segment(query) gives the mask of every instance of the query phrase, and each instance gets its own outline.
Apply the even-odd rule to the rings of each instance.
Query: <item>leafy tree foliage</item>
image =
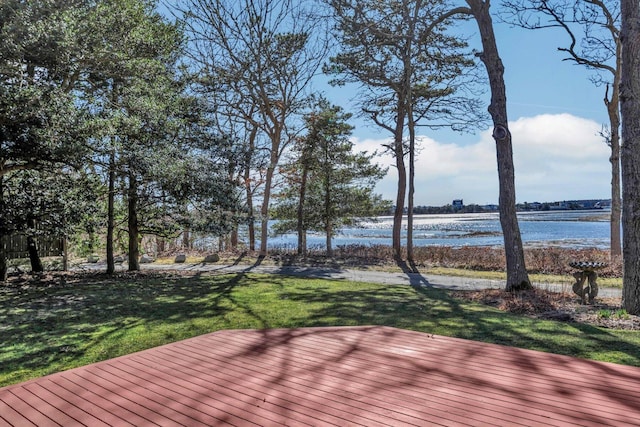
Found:
[[[85,152],[82,137],[82,115],[70,93],[72,89],[68,47],[72,44],[72,31],[65,26],[73,19],[72,2],[51,1],[37,2],[9,1],[0,4],[0,109],[0,176],[21,170],[44,168],[64,164],[79,164]]]
[[[197,215],[199,223],[212,229],[214,222],[225,223],[231,206],[235,207],[234,190],[229,183],[218,146],[221,138],[213,136],[199,100],[189,90],[189,85],[179,67],[184,38],[178,25],[168,23],[156,10],[157,2],[149,0],[85,0],[25,2],[9,0],[0,4],[0,173],[0,209],[0,234],[30,229],[35,217],[39,221],[38,232],[55,233],[54,223],[70,225],[95,214],[81,198],[74,198],[73,207],[87,209],[83,212],[55,205],[52,201],[72,200],[83,188],[84,180],[104,176],[107,186],[100,191],[108,196],[107,241],[109,268],[113,272],[114,207],[126,205],[129,240],[129,269],[138,269],[139,238],[142,232],[168,233],[185,223],[193,223],[191,209],[207,210],[206,214]],[[87,228],[93,230],[105,223],[93,219]],[[0,254],[0,273],[6,273],[4,254]],[[85,191],[95,201],[100,200],[97,193]]]
[[[107,251],[108,271],[113,271],[114,207],[119,200],[127,206],[127,219],[129,270],[139,270],[140,239],[143,234],[174,235],[181,229],[194,227],[195,217],[200,227],[226,227],[227,215],[213,214],[235,203],[234,194],[224,170],[216,163],[219,157],[211,158],[220,139],[213,136],[207,112],[198,98],[190,90],[190,80],[180,67],[184,38],[178,25],[167,22],[155,9],[156,2],[135,0],[103,0],[91,11],[85,24],[87,29],[97,29],[87,37],[86,49],[95,52],[82,97],[93,114],[95,130],[92,140],[96,164],[106,172],[109,200]],[[194,214],[205,205],[210,207],[207,214]]]
[[[9,1],[0,3],[0,92],[0,176],[2,180],[0,191],[4,195],[0,203],[0,239],[8,234],[31,226],[37,217],[41,217],[40,206],[33,205],[30,210],[25,204],[28,198],[21,199],[6,196],[10,193],[26,193],[27,188],[36,178],[32,171],[43,174],[56,172],[65,167],[81,165],[87,151],[84,142],[85,129],[83,110],[76,104],[72,93],[74,73],[72,69],[74,61],[70,60],[74,43],[74,12],[83,5],[80,1],[65,2],[51,0],[39,2]],[[6,273],[4,246],[0,244],[0,280],[4,280]],[[48,188],[61,194],[65,188]]]
[[[139,183],[162,151],[157,148],[167,141],[166,135],[175,123],[167,106],[175,104],[175,66],[180,51],[181,35],[176,26],[167,23],[155,10],[156,2],[143,0],[101,0],[76,11],[75,45],[78,51],[73,62],[76,66],[74,73],[76,102],[91,112],[91,144],[94,160],[100,171],[105,170],[108,177],[108,231],[107,246],[108,270],[113,272],[113,212],[116,178],[125,184],[127,197],[129,238],[129,269],[138,269],[138,200],[143,195]]]
[[[374,185],[386,174],[386,170],[373,163],[376,154],[356,153],[349,137],[353,128],[347,122],[351,115],[344,113],[340,107],[330,105],[325,101],[321,101],[319,110],[306,116],[308,134],[298,141],[295,160],[287,166],[285,174],[288,184],[283,192],[279,194],[279,202],[275,210],[275,217],[281,220],[276,227],[277,232],[297,231],[299,235],[299,251],[306,253],[306,231],[316,231],[325,233],[327,253],[330,257],[332,253],[332,238],[341,226],[357,224],[361,219],[379,214],[389,208],[389,203],[382,200],[380,196],[373,193]]]
[[[101,185],[92,175],[66,168],[57,171],[35,170],[26,170],[20,173],[7,174],[1,181],[0,189],[3,193],[0,199],[4,202],[2,208],[4,224],[9,227],[7,235],[18,233],[28,236],[31,265],[33,271],[43,271],[37,250],[37,243],[39,239],[56,240],[63,236],[71,236],[84,223],[76,219],[97,214],[95,201]]]

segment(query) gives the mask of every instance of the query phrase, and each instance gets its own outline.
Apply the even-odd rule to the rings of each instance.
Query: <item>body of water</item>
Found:
[[[610,212],[601,210],[593,211],[570,211],[524,212],[518,214],[519,223],[524,246],[557,246],[577,248],[594,248],[608,249],[610,244]],[[503,240],[498,212],[494,213],[431,215],[418,215],[414,217],[414,247],[435,245],[457,247],[462,246],[503,246]],[[357,244],[370,245],[392,245],[392,217],[379,217],[375,221],[363,223],[361,227],[341,229],[332,241],[333,246]],[[296,249],[297,237],[295,233],[270,236],[269,247],[276,248]],[[309,248],[324,248],[326,239],[323,234],[309,233],[307,239]],[[403,223],[403,240],[406,239],[406,217]]]

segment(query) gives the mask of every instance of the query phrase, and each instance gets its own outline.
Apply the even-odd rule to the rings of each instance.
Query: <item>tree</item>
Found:
[[[319,109],[306,116],[308,134],[299,140],[295,161],[287,167],[287,176],[289,184],[279,196],[280,201],[275,210],[277,218],[281,220],[276,227],[278,232],[297,231],[298,235],[299,253],[306,254],[306,232],[310,230],[324,232],[326,237],[327,256],[333,256],[332,238],[341,226],[355,224],[366,217],[375,216],[389,207],[388,203],[382,201],[379,195],[373,194],[373,189],[378,180],[384,177],[387,171],[371,161],[377,154],[353,153],[353,143],[348,139],[353,128],[346,121],[351,117],[339,107],[332,106],[325,100],[320,100]]]
[[[247,104],[242,116],[238,115],[238,105],[230,100],[238,97],[227,91],[220,93],[216,92],[213,101],[209,92],[210,88],[207,78],[202,84],[201,79],[196,79],[196,90],[211,109],[212,120],[219,135],[227,135],[226,139],[233,144],[227,148],[228,169],[230,178],[244,187],[244,217],[241,221],[247,223],[249,251],[255,251],[255,235],[256,209],[254,201],[256,194],[264,184],[264,173],[269,163],[269,151],[260,148],[267,146],[264,141],[266,137],[257,124],[257,120],[245,120],[245,116],[254,116],[257,110],[256,106]],[[232,231],[231,242],[233,248],[237,247],[238,229],[237,225]],[[224,102],[214,101],[220,97],[224,98]]]
[[[82,113],[75,104],[71,92],[75,78],[72,56],[77,31],[69,22],[74,16],[76,8],[80,9],[81,1],[71,1],[25,2],[16,0],[0,3],[0,34],[2,41],[0,45],[0,123],[2,133],[0,137],[0,175],[57,164],[81,163],[81,156],[86,153],[82,137]]]
[[[493,121],[493,131],[492,135],[496,143],[499,181],[499,204],[500,220],[504,238],[507,272],[506,291],[514,291],[532,288],[526,269],[523,246],[516,213],[515,180],[511,134],[508,128],[508,124],[506,104],[506,89],[504,81],[504,67],[498,52],[489,9],[490,5],[489,0],[466,0],[472,14],[478,25],[483,47],[483,51],[480,57],[487,70],[491,91],[491,102],[488,109]]]
[[[155,9],[155,2],[142,0],[103,0],[94,8],[85,21],[85,48],[92,53],[85,100],[97,119],[97,131],[94,140],[96,159],[107,171],[109,192],[107,230],[107,272],[113,272],[114,201],[117,181],[123,184],[127,210],[128,248],[129,270],[139,270],[140,240],[142,233],[171,234],[178,223],[159,220],[186,210],[185,198],[192,197],[196,190],[204,191],[210,187],[193,184],[200,178],[194,176],[195,171],[202,172],[194,164],[192,147],[194,143],[194,133],[201,137],[202,108],[194,97],[188,93],[187,80],[180,74],[179,63],[184,39],[178,25],[167,22]]]
[[[156,0],[85,0],[29,2],[16,1],[0,2],[0,31],[3,41],[0,45],[0,161],[0,234],[25,229],[48,232],[29,224],[49,225],[55,223],[46,218],[56,217],[69,228],[86,215],[64,208],[55,210],[74,214],[63,220],[56,212],[43,212],[42,205],[53,207],[53,190],[70,191],[58,181],[63,178],[78,183],[75,174],[105,174],[108,188],[107,249],[108,272],[114,272],[113,251],[116,206],[128,206],[129,269],[138,269],[139,239],[142,232],[170,233],[178,222],[162,221],[169,217],[180,217],[185,224],[188,209],[216,203],[227,215],[225,202],[236,198],[226,179],[219,183],[218,158],[206,161],[198,148],[214,146],[220,141],[210,135],[197,99],[187,91],[187,82],[178,69],[183,37],[178,25],[168,23],[156,11]],[[12,198],[18,184],[34,189],[34,197]],[[0,273],[6,274],[5,256],[0,252]],[[213,215],[200,215],[199,220],[211,226]],[[9,216],[8,209],[25,214],[22,223],[15,215]],[[57,187],[37,187],[45,178]],[[26,202],[33,204],[31,213],[26,208]],[[57,199],[67,199],[69,194],[60,194]]]
[[[261,212],[261,255],[267,254],[269,207],[275,171],[282,155],[294,138],[296,121],[308,104],[308,88],[325,55],[326,47],[322,38],[314,30],[322,21],[311,19],[305,7],[311,4],[290,0],[188,0],[175,7],[184,18],[191,44],[193,61],[199,68],[203,83],[208,79],[209,93],[214,103],[232,112],[265,135],[268,142],[267,146],[261,148],[268,152],[269,158],[265,173]]]
[[[99,189],[99,184],[92,175],[68,168],[51,170],[28,170],[4,176],[0,188],[1,194],[3,219],[11,228],[7,234],[19,233],[27,236],[28,250],[32,272],[42,272],[43,268],[39,253],[38,242],[44,240],[57,240],[63,237],[69,237],[82,223],[77,219],[96,213],[95,199]]]
[[[3,179],[0,192],[4,191],[7,186],[25,185],[30,182],[26,178],[30,172],[37,171],[54,173],[65,165],[78,163],[83,151],[78,135],[68,129],[77,129],[81,126],[77,110],[67,95],[53,88],[30,87],[24,88],[0,84],[0,175]],[[15,199],[7,197],[0,205],[0,240],[19,230],[34,229],[26,223],[33,223],[33,218],[40,215],[29,211],[26,205],[10,214],[11,205],[16,203]],[[4,246],[0,245],[0,282],[6,279],[6,257]],[[32,251],[35,270],[40,270],[33,244],[29,246]],[[39,209],[38,205],[32,205],[33,210]]]
[[[611,237],[610,252],[612,257],[619,256],[621,251],[620,221],[621,217],[620,158],[620,82],[622,62],[620,31],[620,12],[618,3],[606,0],[553,1],[545,0],[518,0],[503,2],[505,10],[501,16],[510,23],[529,29],[537,29],[560,28],[568,37],[568,45],[557,49],[567,54],[567,60],[583,66],[598,73],[591,79],[595,84],[605,86],[604,103],[608,113],[609,125],[601,132],[611,150],[610,162],[612,167],[611,186],[611,210],[610,233]],[[541,21],[541,16],[546,17],[547,21]]]
[[[622,146],[623,230],[623,254],[624,266],[622,303],[627,312],[636,315],[640,314],[640,167],[640,99],[640,7],[638,2],[634,0],[621,0],[621,9],[622,23],[621,28],[622,58],[621,90],[620,95],[622,119],[622,137],[624,142]]]
[[[2,2],[0,8],[0,102],[0,194],[6,191],[8,185],[28,183],[24,175],[30,172],[52,172],[67,166],[80,167],[87,151],[84,142],[84,115],[80,106],[76,104],[72,92],[76,78],[75,44],[77,35],[73,17],[83,9],[84,1],[68,1],[27,2],[14,0]],[[33,223],[34,214],[24,207],[20,210],[22,217],[10,215],[7,211],[15,201],[5,198],[0,203],[0,238],[22,228],[25,223]],[[5,280],[7,271],[4,246],[0,244],[0,280]],[[35,248],[31,246],[35,268],[39,268]]]
[[[466,0],[467,7],[459,7],[451,9],[441,16],[438,20],[444,20],[459,14],[473,16],[478,26],[483,49],[478,55],[486,67],[491,91],[491,101],[488,109],[493,122],[493,130],[492,135],[495,141],[497,158],[499,182],[499,213],[505,248],[507,277],[506,291],[515,291],[532,288],[526,269],[522,241],[517,218],[515,190],[515,176],[511,134],[508,127],[506,89],[504,78],[504,66],[498,52],[490,10],[490,0]]]
[[[159,180],[164,183],[164,191],[174,199],[174,204],[180,208],[179,223],[184,227],[195,232],[203,232],[220,238],[236,230],[239,223],[247,220],[246,210],[242,208],[241,186],[237,179],[238,170],[237,166],[242,160],[244,147],[234,139],[224,135],[218,135],[206,113],[202,117],[198,124],[192,123],[185,131],[185,140],[179,146],[180,152],[172,157],[180,160],[181,164],[172,171],[164,167],[158,168],[167,176]],[[196,99],[199,105],[207,105],[200,99]]]
[[[401,230],[407,189],[407,175],[405,157],[409,152],[409,230],[407,242],[408,258],[412,261],[412,221],[414,165],[416,127],[422,125],[434,128],[444,126],[462,129],[481,122],[478,101],[468,94],[475,76],[469,71],[475,62],[463,52],[466,47],[465,42],[448,34],[447,29],[450,21],[437,19],[448,9],[446,2],[423,0],[398,0],[383,2],[374,0],[355,2],[341,0],[327,0],[334,13],[336,35],[339,47],[326,71],[334,76],[333,84],[357,83],[361,85],[360,100],[363,112],[372,122],[393,134],[393,141],[388,147],[394,156],[398,177],[392,241],[395,258],[402,260]]]

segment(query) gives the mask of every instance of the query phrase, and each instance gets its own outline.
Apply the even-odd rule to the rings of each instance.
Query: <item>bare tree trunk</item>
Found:
[[[612,165],[611,192],[612,201],[611,206],[610,233],[610,255],[612,259],[621,255],[622,253],[621,228],[621,218],[622,206],[620,178],[620,140],[618,130],[611,135],[612,151],[610,161]]]
[[[393,149],[396,162],[396,166],[398,173],[398,181],[392,235],[392,245],[394,257],[398,263],[402,260],[402,244],[401,237],[403,216],[407,183],[407,173],[404,158],[403,129],[404,127],[405,112],[403,108],[399,108],[394,139],[394,144]],[[399,100],[397,105],[401,106],[404,104],[404,100]]]
[[[605,95],[604,101],[607,108],[611,133],[609,139],[611,154],[610,160],[612,169],[611,176],[611,200],[610,237],[610,255],[612,259],[621,255],[622,251],[621,236],[621,208],[622,202],[621,198],[620,177],[620,137],[619,133],[620,123],[620,101],[619,97],[620,89],[620,85],[619,72],[614,75],[611,99],[607,99],[609,94]],[[617,60],[622,61],[620,52],[617,56]],[[621,69],[621,64],[616,68]]]
[[[248,191],[247,198],[247,203],[249,219],[248,227],[249,249],[251,251],[255,251],[255,222],[253,202],[252,196]]]
[[[28,251],[32,272],[43,272],[44,270],[40,257],[38,253],[38,249],[36,240],[34,236],[29,235],[27,238],[27,245]]]
[[[0,232],[0,282],[4,282],[7,280],[8,272],[7,258],[6,247],[5,235]]]
[[[416,142],[414,110],[413,85],[412,81],[413,75],[410,52],[413,48],[412,43],[415,37],[416,16],[418,12],[423,6],[421,1],[417,1],[412,15],[408,15],[409,9],[403,8],[405,19],[410,28],[409,44],[405,48],[404,60],[406,100],[406,108],[409,137],[409,181],[407,209],[407,260],[412,269],[416,270],[414,253],[413,238],[415,182],[415,146]]]
[[[251,251],[255,251],[255,224],[252,187],[251,182],[251,167],[252,161],[255,151],[255,141],[258,131],[258,129],[255,125],[249,135],[249,146],[245,154],[244,168],[244,174],[243,176],[246,193],[246,198],[249,220],[248,227],[249,249]]]
[[[622,28],[621,32],[622,48],[622,72],[620,97],[621,103],[622,125],[622,169],[623,211],[622,215],[623,231],[623,282],[622,305],[629,314],[640,315],[640,5],[638,0],[621,0]]]
[[[487,69],[492,96],[489,111],[494,124],[493,135],[496,145],[499,181],[499,206],[500,218],[504,239],[507,268],[507,276],[506,291],[513,291],[532,288],[525,265],[524,252],[516,212],[515,180],[511,136],[508,126],[506,103],[506,89],[504,81],[504,67],[498,52],[489,9],[489,0],[466,0],[477,22],[482,41],[483,51],[480,56]]]
[[[297,251],[298,255],[305,256],[307,252],[306,241],[306,230],[304,218],[304,212],[308,172],[308,168],[307,164],[308,160],[305,156],[303,159],[303,167],[301,179],[297,212],[297,232],[298,244]],[[302,155],[307,155],[306,153]]]
[[[266,256],[268,251],[267,248],[269,217],[269,205],[270,201],[271,187],[275,170],[275,166],[277,162],[277,156],[272,151],[271,162],[267,169],[261,213],[261,231],[260,252],[260,256]]]
[[[414,217],[413,213],[414,205],[415,183],[415,124],[413,118],[413,113],[410,111],[408,115],[409,133],[409,179],[407,223],[407,260],[414,270],[415,268],[415,262],[413,242],[413,229]]]
[[[156,244],[157,252],[160,253],[164,253],[166,249],[166,242],[164,238],[159,236],[156,236]]]
[[[237,249],[239,240],[237,224],[236,224],[232,230],[230,234],[230,248],[233,250]]]
[[[8,270],[7,259],[6,240],[7,236],[5,228],[5,220],[0,220],[0,282],[4,282],[7,280]],[[0,213],[4,211],[5,207],[4,206],[3,177],[4,176],[0,175]]]
[[[396,157],[396,164],[398,172],[398,182],[396,198],[396,206],[394,212],[394,218],[392,236],[393,251],[395,259],[398,261],[402,261],[402,243],[401,239],[402,225],[402,221],[404,213],[404,207],[406,188],[406,170],[403,156]]]
[[[186,227],[183,231],[182,240],[182,245],[184,249],[190,250],[191,248],[191,236],[190,229]]]
[[[325,230],[326,234],[326,249],[327,257],[333,257],[334,254],[332,246],[332,228],[330,224],[328,224]]]
[[[108,186],[107,227],[106,246],[107,274],[113,274],[115,271],[114,248],[114,234],[115,222],[114,218],[115,214],[114,202],[115,196],[115,153],[111,152],[109,161]]]
[[[27,235],[27,248],[31,266],[32,272],[43,272],[44,270],[38,251],[37,241],[35,235]],[[30,218],[27,223],[29,228],[34,229],[35,227],[35,220]]]
[[[63,255],[62,266],[62,271],[68,271],[69,267],[69,263],[68,244],[68,239],[66,235],[65,235],[62,242]]]
[[[325,223],[326,245],[326,251],[327,257],[333,257],[332,239],[333,229],[331,220],[333,216],[329,211],[330,208],[331,198],[330,192],[327,190],[329,185],[325,185]]]
[[[129,179],[128,202],[128,231],[129,235],[128,244],[129,251],[128,258],[128,271],[140,271],[139,256],[139,227],[137,213],[137,202],[138,196],[137,181],[134,175],[130,175]]]
[[[331,196],[329,178],[330,177],[326,176],[324,200],[325,221],[326,247],[326,251],[327,257],[333,257],[334,253],[333,254],[332,241],[333,233],[332,220],[333,216],[331,212]]]
[[[282,132],[282,128],[275,124],[273,132],[270,136],[271,144],[269,164],[266,171],[265,182],[261,212],[261,235],[260,256],[263,257],[267,255],[268,240],[269,210],[270,198],[275,170],[279,161]]]
[[[247,165],[244,174],[244,179],[246,194],[246,201],[249,221],[248,222],[248,227],[249,251],[255,251],[255,214],[253,202],[253,195],[251,186],[250,173],[250,165]]]

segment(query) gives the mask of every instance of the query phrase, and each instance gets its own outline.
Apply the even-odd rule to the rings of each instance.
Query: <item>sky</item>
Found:
[[[557,51],[558,47],[567,45],[568,35],[558,30],[527,30],[509,27],[494,16],[494,24],[499,52],[504,64],[508,114],[514,154],[516,195],[517,202],[547,202],[584,199],[610,199],[611,166],[609,162],[610,150],[598,133],[608,121],[604,102],[605,87],[596,87],[590,80],[594,73],[565,59],[567,54]],[[462,134],[447,130],[419,129],[420,151],[417,156],[415,204],[433,206],[449,205],[455,199],[463,199],[465,204],[498,204],[498,181],[495,145],[491,135],[491,128],[487,126],[472,133]],[[383,143],[389,143],[390,134],[360,118],[350,121],[355,127],[352,138],[357,150],[380,151]],[[353,113],[357,112],[354,100],[357,94],[357,87],[333,88],[326,84],[327,77],[321,76],[313,89],[323,91],[329,101]],[[375,188],[385,199],[395,201],[397,174],[392,157],[380,157],[379,164],[390,167],[386,176]],[[472,45],[481,50],[475,22],[464,23],[464,30]],[[488,89],[485,98],[488,105],[490,95]]]
[[[566,45],[567,37],[564,33],[552,30],[533,31],[516,28],[498,22],[494,19],[498,47],[504,66],[509,119],[514,155],[517,202],[547,202],[584,199],[610,199],[611,166],[609,162],[610,150],[599,134],[603,124],[608,123],[604,100],[605,88],[595,86],[590,80],[594,72],[564,59],[567,55],[557,51],[557,47]],[[491,136],[491,130],[488,126],[470,134],[461,134],[451,131],[432,131],[425,129],[419,130],[420,152],[417,156],[415,204],[433,206],[449,205],[453,199],[463,199],[465,204],[498,204],[498,180],[495,144]],[[354,120],[353,140],[358,150],[381,150],[382,142],[389,142],[389,135],[379,128],[362,120]],[[380,159],[380,164],[390,166],[387,176],[375,188],[385,199],[395,200],[397,173],[393,159],[388,156]],[[356,88],[322,88],[332,103],[340,105],[348,111],[353,107]]]

